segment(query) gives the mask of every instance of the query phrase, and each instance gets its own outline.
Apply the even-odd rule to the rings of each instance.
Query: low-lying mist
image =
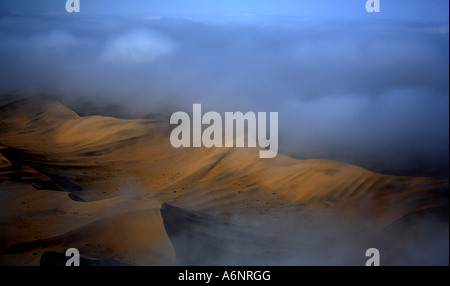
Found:
[[[448,244],[448,220],[440,218],[441,210],[437,215],[430,212],[413,214],[407,216],[389,224],[337,215],[333,212],[304,209],[296,213],[285,212],[281,218],[271,213],[255,217],[243,215],[236,216],[224,223],[216,221],[213,217],[203,217],[169,205],[163,205],[161,212],[166,230],[175,249],[178,265],[298,265],[306,266],[317,265],[344,265],[363,266],[370,257],[366,257],[366,249],[375,248],[380,252],[380,265],[449,265]]]

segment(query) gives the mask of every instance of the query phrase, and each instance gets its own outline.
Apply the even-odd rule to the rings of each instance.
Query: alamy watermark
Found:
[[[80,0],[67,0],[65,7],[67,12],[69,13],[76,12],[80,12]]]
[[[367,266],[380,266],[380,253],[378,249],[376,248],[368,248],[366,252],[366,257],[371,257],[367,260],[366,265]]]
[[[67,248],[65,255],[66,257],[70,257],[66,262],[65,266],[80,266],[80,254],[77,248],[69,248],[68,250]]]
[[[366,11],[369,13],[378,12],[376,13],[380,12],[380,0],[367,0],[366,5]]]
[[[259,154],[259,158],[274,158],[278,153],[278,112],[270,112],[269,125],[270,134],[268,138],[266,121],[267,119],[266,112],[258,112],[257,115],[253,112],[248,112],[244,114],[241,112],[225,112],[225,137],[223,141],[223,123],[222,116],[218,113],[213,111],[205,113],[202,117],[201,104],[193,104],[192,137],[191,141],[191,121],[190,116],[186,113],[181,111],[173,113],[170,119],[170,124],[179,124],[172,131],[170,137],[170,141],[173,147],[177,148],[184,147],[234,147],[235,142],[237,147],[245,147],[245,139],[247,138],[247,147],[257,147],[257,143],[261,148],[268,148],[268,150],[261,150]],[[247,136],[245,130],[245,123],[247,123]],[[209,125],[203,130],[203,125]]]

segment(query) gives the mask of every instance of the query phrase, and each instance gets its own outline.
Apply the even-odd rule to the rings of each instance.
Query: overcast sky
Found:
[[[189,110],[193,103],[202,103],[205,111],[279,111],[280,129],[280,151],[301,158],[326,158],[345,161],[373,169],[403,172],[416,167],[427,173],[437,169],[444,173],[448,171],[449,115],[449,55],[448,0],[423,1],[381,0],[381,13],[366,13],[364,0],[334,1],[268,1],[190,0],[127,1],[81,0],[81,13],[66,13],[64,0],[44,1],[2,0],[0,6],[0,89],[44,87],[66,96],[119,102],[131,109],[143,114],[161,111]]]

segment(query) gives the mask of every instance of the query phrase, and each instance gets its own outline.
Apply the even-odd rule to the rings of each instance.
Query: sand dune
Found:
[[[258,150],[243,148],[202,148],[174,149],[169,142],[169,124],[162,120],[140,119],[129,120],[98,116],[81,117],[58,101],[40,98],[26,99],[15,96],[2,96],[0,102],[0,225],[2,229],[0,239],[0,263],[6,265],[28,265],[53,264],[68,247],[78,247],[86,263],[90,263],[155,265],[168,264],[326,264],[358,264],[364,246],[382,233],[380,240],[390,238],[389,226],[410,215],[424,212],[448,225],[448,182],[440,179],[403,177],[378,174],[349,164],[327,160],[297,160],[281,155],[272,160],[259,160]],[[349,238],[354,238],[352,249],[344,253],[336,253],[335,259],[320,259],[342,247]],[[430,263],[448,263],[448,254],[439,256]],[[208,250],[201,255],[191,254],[196,247]],[[446,232],[439,227],[437,236],[448,237],[448,227]],[[414,220],[401,226],[409,230]],[[401,258],[391,263],[404,263]],[[211,259],[201,260],[206,255]]]

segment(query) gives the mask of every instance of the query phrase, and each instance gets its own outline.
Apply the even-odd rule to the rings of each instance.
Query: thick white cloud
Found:
[[[101,60],[112,63],[129,64],[137,64],[149,62],[156,60],[158,58],[171,52],[175,49],[175,42],[169,38],[158,33],[148,30],[136,30],[116,37],[106,42],[105,50],[100,55]]]

